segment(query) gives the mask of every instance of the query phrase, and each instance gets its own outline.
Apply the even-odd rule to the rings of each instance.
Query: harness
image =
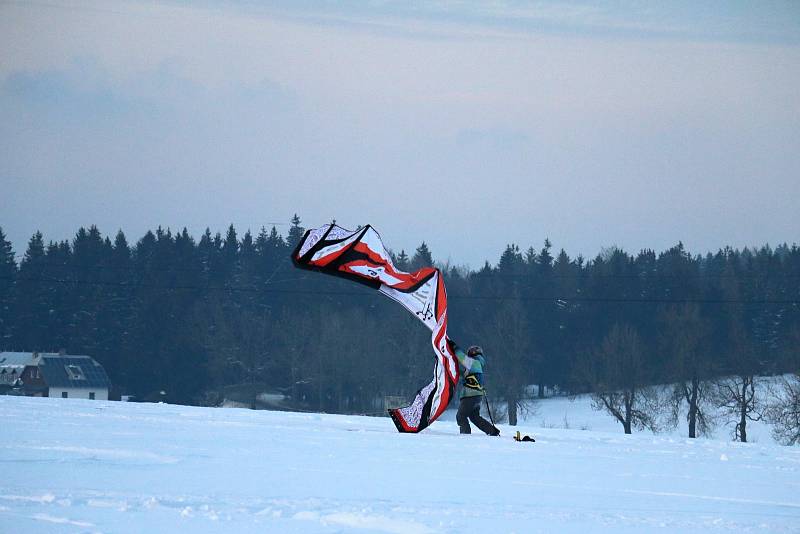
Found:
[[[465,387],[471,389],[479,391],[483,391],[482,380],[482,374],[470,373],[464,377],[463,383]]]

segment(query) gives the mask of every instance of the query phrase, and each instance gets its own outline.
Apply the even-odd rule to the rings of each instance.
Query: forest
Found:
[[[0,349],[92,355],[105,366],[117,393],[187,404],[214,405],[229,397],[267,393],[282,394],[293,409],[341,413],[381,413],[385,398],[409,398],[431,378],[433,358],[429,331],[392,301],[356,284],[294,268],[289,255],[305,230],[295,214],[285,236],[273,228],[239,234],[232,224],[224,234],[206,230],[197,241],[185,228],[178,233],[160,227],[131,243],[120,229],[112,239],[94,226],[79,229],[71,241],[52,242],[36,231],[24,252],[16,253],[0,227]],[[593,392],[596,403],[619,419],[626,431],[655,424],[650,416],[648,386],[675,383],[672,404],[686,402],[691,436],[703,432],[703,400],[728,388],[735,412],[755,387],[754,377],[800,371],[800,249],[796,244],[737,249],[728,248],[693,256],[679,243],[665,251],[642,250],[632,254],[616,247],[605,248],[595,258],[573,257],[544,239],[538,246],[506,245],[496,262],[475,270],[437,262],[424,241],[413,251],[391,251],[397,268],[407,271],[434,264],[444,272],[449,304],[449,335],[461,345],[481,344],[488,359],[487,388],[494,400],[507,401],[509,422],[516,423],[518,405],[532,396]]]

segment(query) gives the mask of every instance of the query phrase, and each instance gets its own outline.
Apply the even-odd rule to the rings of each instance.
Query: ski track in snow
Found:
[[[0,435],[0,533],[66,532],[345,532],[416,533],[490,531],[506,532],[800,532],[800,449],[766,443],[746,444],[645,433],[626,437],[612,425],[613,432],[536,427],[537,415],[518,429],[537,438],[536,443],[514,443],[511,427],[501,426],[505,437],[498,439],[477,434],[459,437],[451,412],[420,435],[398,434],[389,418],[378,418],[57,399],[0,397],[0,415],[5,423]],[[568,407],[583,426],[602,428],[606,421],[575,403]],[[550,419],[563,417],[547,411],[545,402],[540,409]]]

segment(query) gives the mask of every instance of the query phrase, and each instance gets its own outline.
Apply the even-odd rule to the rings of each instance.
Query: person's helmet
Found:
[[[469,347],[467,351],[467,355],[471,357],[474,357],[478,355],[482,355],[483,351],[481,347],[477,345],[474,345]]]

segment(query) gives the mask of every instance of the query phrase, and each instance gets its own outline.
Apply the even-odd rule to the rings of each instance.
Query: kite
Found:
[[[448,343],[447,332],[447,298],[442,275],[439,269],[432,267],[424,267],[412,273],[401,272],[394,265],[377,232],[369,225],[354,231],[347,230],[334,224],[329,224],[306,232],[291,255],[296,267],[341,277],[367,285],[401,304],[432,331],[432,344],[435,355],[434,377],[432,381],[417,392],[412,402],[408,406],[388,410],[399,432],[417,433],[427,427],[443,413],[454,395],[459,373],[458,362]]]

